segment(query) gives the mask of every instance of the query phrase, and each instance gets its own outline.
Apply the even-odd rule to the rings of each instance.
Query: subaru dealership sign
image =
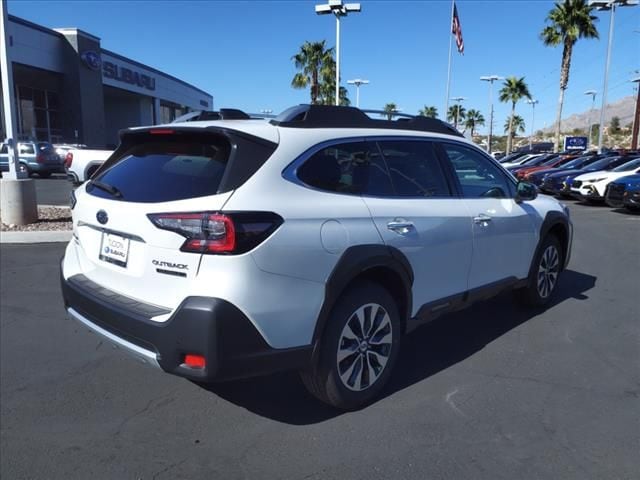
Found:
[[[564,151],[585,151],[588,147],[588,137],[580,136],[566,136],[564,142]]]

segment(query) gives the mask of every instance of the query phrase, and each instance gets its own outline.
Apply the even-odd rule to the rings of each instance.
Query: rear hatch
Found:
[[[78,260],[81,273],[98,284],[118,293],[143,302],[173,309],[188,295],[189,285],[197,275],[204,243],[193,236],[204,229],[207,235],[224,224],[216,223],[217,215],[236,188],[252,175],[275,150],[276,144],[259,138],[223,129],[155,129],[130,132],[123,136],[121,145],[90,181],[77,190],[77,201],[73,214]]]
[[[62,160],[60,156],[56,153],[55,149],[52,144],[45,142],[38,142],[36,145],[37,149],[36,160],[39,163],[46,165],[52,166],[54,165],[59,166],[62,164]]]

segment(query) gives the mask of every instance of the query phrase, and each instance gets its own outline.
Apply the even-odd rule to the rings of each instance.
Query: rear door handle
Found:
[[[397,218],[387,223],[387,228],[390,230],[395,232],[399,234],[405,234],[409,232],[414,226],[413,222],[401,218]]]
[[[489,216],[485,214],[480,214],[473,218],[473,222],[476,224],[481,225],[485,225],[492,221],[492,217]]]

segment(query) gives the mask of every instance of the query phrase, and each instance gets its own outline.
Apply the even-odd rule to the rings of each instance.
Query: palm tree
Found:
[[[547,24],[541,32],[541,38],[545,46],[554,46],[563,45],[560,78],[560,90],[555,127],[555,140],[554,151],[557,152],[559,147],[561,130],[561,118],[565,91],[568,85],[571,60],[573,47],[577,40],[581,38],[599,38],[598,32],[594,23],[598,18],[591,15],[593,7],[588,5],[586,0],[565,0],[561,3],[556,3],[554,7],[549,13],[546,20]]]
[[[524,120],[521,116],[517,115],[512,115],[505,121],[504,130],[508,137],[507,141],[509,145],[512,141],[512,138],[515,133],[525,133],[525,124]]]
[[[525,82],[523,77],[519,78],[513,77],[507,77],[504,82],[503,87],[499,93],[499,100],[504,103],[511,102],[511,115],[508,117],[510,121],[514,119],[516,103],[523,98],[531,99],[531,95]],[[513,129],[510,127],[508,131],[507,147],[506,151],[507,155],[511,152],[512,144]]]
[[[325,60],[320,71],[320,83],[318,103],[325,105],[335,105],[335,77],[336,69],[335,60],[332,53]],[[348,97],[348,90],[344,87],[341,86],[339,90],[339,100],[341,106],[349,106],[351,102]]]
[[[299,89],[310,87],[311,104],[317,104],[320,93],[320,74],[327,63],[333,60],[333,48],[326,48],[325,41],[318,42],[310,42],[306,41],[300,48],[299,52],[292,57],[296,68],[301,71],[295,74],[291,83],[292,87]]]
[[[458,104],[449,107],[447,114],[447,118],[449,122],[453,122],[456,129],[459,121],[463,120],[466,116],[466,109],[460,105]]]
[[[484,125],[485,121],[484,117],[479,111],[474,109],[471,109],[466,112],[466,120],[464,124],[465,128],[469,128],[471,131],[471,136],[473,137],[476,127],[479,126]]]
[[[437,118],[438,116],[437,108],[434,106],[426,106],[425,104],[424,108],[419,110],[418,115],[433,118]]]
[[[392,102],[390,102],[385,105],[383,109],[384,113],[382,115],[387,117],[387,120],[392,120],[395,114],[399,111],[396,104]]]

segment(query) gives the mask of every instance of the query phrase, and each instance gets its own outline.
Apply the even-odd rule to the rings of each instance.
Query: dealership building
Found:
[[[9,52],[13,67],[14,94],[17,116],[17,127],[19,138],[62,143],[80,143],[95,147],[114,147],[118,142],[118,130],[133,126],[166,123],[191,110],[213,110],[212,95],[182,80],[119,54],[102,48],[100,38],[76,28],[49,29],[13,16],[8,16]],[[2,112],[0,134],[3,139],[7,137]]]

